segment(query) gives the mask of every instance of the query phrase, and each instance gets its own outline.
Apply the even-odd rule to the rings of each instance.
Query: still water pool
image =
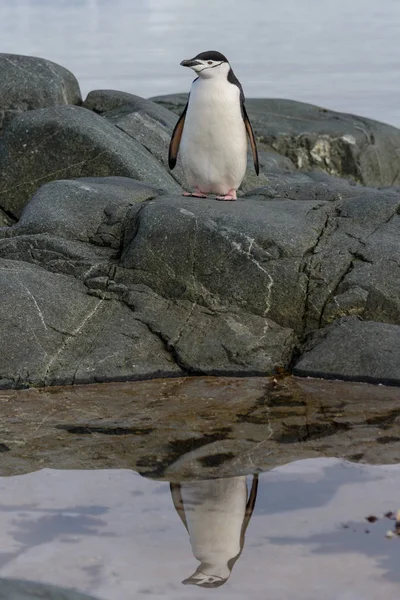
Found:
[[[400,538],[397,534],[395,515],[400,506],[400,389],[389,387],[295,378],[230,378],[197,377],[136,382],[22,390],[0,390],[0,576],[27,579],[76,588],[104,600],[159,599],[205,599],[216,593],[221,599],[296,600],[398,600],[400,585]]]
[[[375,600],[380,597],[398,600],[400,584],[400,537],[386,538],[387,530],[394,530],[394,521],[383,515],[396,509],[400,499],[400,466],[368,466],[321,458],[297,461],[261,474],[257,491],[252,476],[247,477],[247,499],[246,476],[176,484],[149,480],[129,470],[70,471],[44,470],[32,474],[0,479],[0,576],[17,577],[76,587],[105,600],[159,599],[205,599],[217,593],[219,598],[321,600]],[[365,519],[372,515],[379,518],[374,524]]]

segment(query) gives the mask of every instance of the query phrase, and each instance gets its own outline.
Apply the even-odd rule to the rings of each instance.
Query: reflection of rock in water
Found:
[[[228,579],[235,563],[241,554],[244,545],[245,533],[253,511],[257,494],[258,476],[254,475],[250,491],[247,487],[247,478],[244,476],[228,478],[188,482],[180,484],[171,484],[171,493],[175,507],[189,534],[193,553],[200,563],[193,575],[184,580],[184,584],[198,585],[204,587],[217,587],[223,585]]]
[[[263,471],[303,458],[335,456],[366,463],[398,463],[400,454],[400,389],[374,385],[284,377],[274,383],[265,378],[190,377],[147,381],[25,390],[20,391],[0,390],[0,425],[6,421],[6,437],[0,436],[0,475],[15,475],[43,468],[126,468],[136,470],[145,477],[178,482],[242,476]]]

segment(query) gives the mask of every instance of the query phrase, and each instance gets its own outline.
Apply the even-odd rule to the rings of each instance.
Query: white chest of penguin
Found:
[[[238,188],[245,174],[247,162],[247,143],[246,130],[241,111],[240,96],[240,91],[238,87],[226,80],[216,79],[199,79],[193,82],[182,137],[180,149],[182,164],[189,185],[200,188],[204,193],[226,194],[229,190]]]

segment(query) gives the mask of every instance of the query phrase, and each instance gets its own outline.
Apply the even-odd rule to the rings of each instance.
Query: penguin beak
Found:
[[[188,67],[193,67],[202,64],[200,61],[192,59],[187,59],[189,60],[183,60],[180,64],[181,66]]]

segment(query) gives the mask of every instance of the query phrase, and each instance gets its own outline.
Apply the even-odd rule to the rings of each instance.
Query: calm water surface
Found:
[[[148,480],[129,470],[91,471],[59,471],[47,469],[31,474],[0,479],[0,576],[17,577],[76,587],[104,600],[163,599],[200,600],[217,596],[222,600],[322,600],[398,600],[400,587],[400,537],[388,539],[385,532],[394,529],[394,521],[383,515],[397,508],[400,495],[400,465],[382,466],[357,465],[334,459],[310,459],[289,464],[261,475],[256,490],[252,476],[247,478],[249,508],[245,536],[241,543],[241,526],[245,519],[246,499],[246,477],[236,477],[174,485],[172,494],[168,483]],[[216,589],[196,585],[201,560],[203,572],[217,574],[222,585]],[[365,519],[371,514],[379,518],[374,524]],[[187,520],[187,531],[181,519]]]
[[[145,96],[164,94],[188,90],[192,75],[178,65],[180,61],[206,49],[218,49],[228,56],[249,97],[283,97],[319,104],[329,108],[360,114],[400,126],[400,61],[398,51],[400,35],[400,2],[396,0],[336,0],[332,2],[317,0],[248,0],[240,3],[235,0],[212,1],[194,0],[2,0],[0,4],[0,51],[43,56],[68,67],[79,78],[84,94],[95,88],[115,88]]]
[[[203,600],[217,596],[221,600],[398,600],[400,596],[400,541],[394,516],[400,507],[400,388],[317,380],[286,378],[273,382],[266,378],[229,378],[195,377],[124,383],[0,391],[0,575],[76,587],[102,600]]]

